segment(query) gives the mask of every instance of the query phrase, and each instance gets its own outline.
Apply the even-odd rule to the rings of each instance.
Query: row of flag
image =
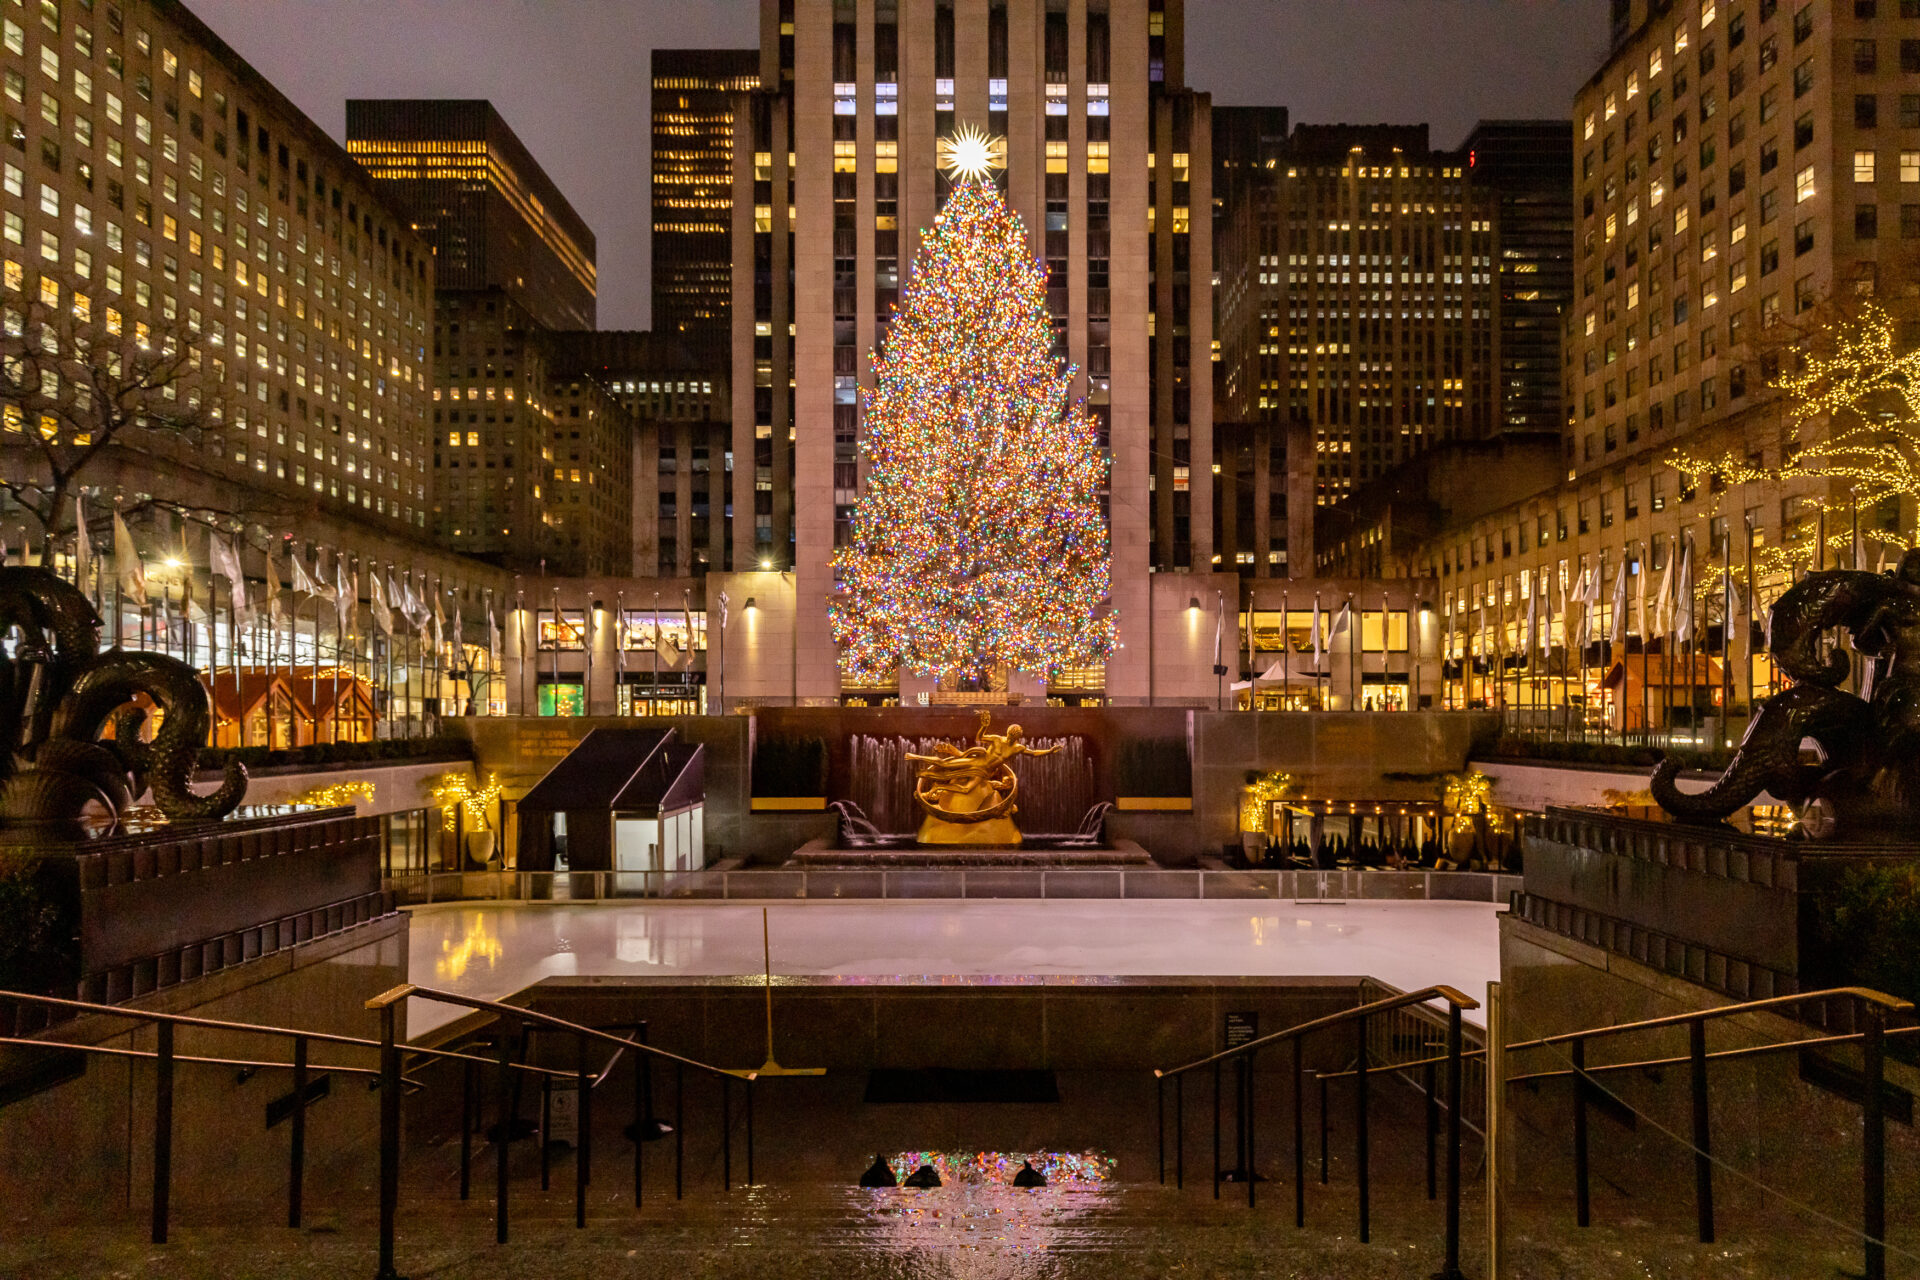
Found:
[[[331,575],[326,570],[324,548],[317,548],[311,573],[300,554],[289,548],[287,560],[290,583],[284,586],[274,554],[265,555],[264,596],[259,600],[267,619],[276,625],[285,619],[283,597],[289,592],[329,604],[343,629],[356,621],[363,575],[366,579],[368,605],[373,626],[383,635],[394,636],[398,621],[407,623],[439,653],[450,644],[456,655],[465,649],[463,608],[456,604],[450,627],[438,593],[419,594],[409,576],[397,577],[366,566],[350,571],[347,554],[335,551]],[[144,610],[151,600],[146,565],[120,512],[114,514],[111,566],[99,563],[91,540],[83,498],[75,497],[75,579],[84,589],[100,571],[104,586],[108,575],[122,600]],[[257,613],[233,538],[209,529],[207,561],[211,574],[227,579],[231,622],[236,626],[250,626]],[[486,644],[494,669],[498,670],[501,639],[496,613],[485,608]],[[193,601],[191,577],[186,583],[186,610],[196,620],[205,621],[206,611]]]

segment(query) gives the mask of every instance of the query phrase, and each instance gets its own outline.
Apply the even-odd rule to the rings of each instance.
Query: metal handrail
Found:
[[[1297,1039],[1311,1032],[1355,1021],[1363,1021],[1371,1015],[1436,999],[1445,1000],[1453,1012],[1479,1008],[1479,1002],[1456,989],[1443,985],[1435,985],[1421,990],[1384,999],[1309,1021],[1219,1052],[1175,1068],[1154,1070],[1156,1078],[1172,1078],[1204,1066],[1215,1064],[1250,1053],[1268,1045]]]
[[[0,1043],[31,1048],[67,1050],[123,1058],[154,1059],[162,1055],[153,1051],[17,1037],[0,1037]],[[171,1060],[175,1063],[230,1066],[251,1069],[294,1069],[296,1064],[288,1062],[211,1057],[175,1054]],[[312,1062],[307,1068],[313,1071],[379,1078],[379,1071],[374,1068],[356,1067]],[[402,1076],[403,1082],[417,1090],[425,1086],[411,1077]]]
[[[215,1019],[80,1001],[56,997],[0,990],[0,1004],[14,1002],[81,1011],[147,1023],[259,1034],[284,1039],[355,1046],[379,1050],[381,1041],[341,1034]],[[414,1056],[489,1063],[489,1059],[456,1051],[409,1045],[403,1051]],[[23,1038],[16,1042],[28,1047],[35,1046],[85,1048],[68,1042]],[[572,1074],[525,1064],[518,1064],[522,1070],[533,1073],[568,1076]]]
[[[1305,1227],[1305,1148],[1302,1089],[1302,1046],[1308,1034],[1347,1024],[1356,1029],[1360,1071],[1356,1073],[1355,1130],[1358,1183],[1358,1239],[1370,1242],[1370,1201],[1367,1074],[1368,1020],[1373,1016],[1438,1000],[1446,1002],[1446,1186],[1443,1240],[1444,1260],[1436,1280],[1460,1280],[1460,1206],[1462,1111],[1462,1012],[1479,1007],[1479,1002],[1452,987],[1439,985],[1396,995],[1323,1016],[1170,1069],[1155,1069],[1156,1115],[1159,1143],[1159,1178],[1164,1184],[1166,1173],[1165,1082],[1171,1079],[1175,1086],[1175,1187],[1184,1187],[1185,1148],[1184,1085],[1187,1074],[1206,1066],[1212,1066],[1214,1197],[1218,1200],[1223,1179],[1220,1134],[1223,1064],[1234,1060],[1236,1109],[1235,1154],[1247,1192],[1248,1208],[1254,1207],[1258,1177],[1255,1165],[1255,1078],[1252,1055],[1264,1047],[1284,1042],[1291,1045],[1292,1139],[1296,1226]],[[1322,1085],[1323,1154],[1321,1178],[1324,1182],[1325,1091]]]
[[[539,1024],[626,1049],[634,1049],[664,1060],[719,1076],[752,1081],[758,1078],[757,1069],[726,1069],[681,1056],[636,1040],[632,1040],[523,1007],[410,984],[401,984],[366,1001],[365,1008],[371,1011],[382,1011],[410,998],[418,997]],[[571,1076],[575,1073],[556,1073]]]
[[[1708,1061],[1766,1056],[1781,1052],[1862,1042],[1868,1033],[1856,1032],[1714,1051],[1705,1054]],[[1577,1071],[1571,1068],[1508,1075],[1505,1079],[1508,1084],[1584,1075],[1588,1077],[1633,1070],[1648,1070],[1690,1062],[1689,1056],[1680,1056],[1587,1066]],[[1920,1026],[1884,1030],[1881,1035],[1888,1040],[1920,1034]]]
[[[1888,1016],[1913,1013],[1913,1003],[1865,987],[1844,987],[1785,995],[1720,1007],[1540,1037],[1506,1046],[1505,1052],[1566,1046],[1567,1068],[1504,1077],[1507,1083],[1571,1077],[1576,1224],[1585,1228],[1591,1221],[1588,1115],[1590,1094],[1610,1097],[1595,1078],[1603,1073],[1687,1064],[1692,1129],[1681,1139],[1692,1152],[1698,1241],[1706,1245],[1716,1241],[1708,1064],[1713,1059],[1748,1058],[1858,1040],[1862,1050],[1861,1236],[1866,1280],[1884,1280],[1886,1244],[1884,1045],[1889,1037],[1920,1033],[1920,1027],[1889,1029]],[[1782,1041],[1709,1053],[1706,1048],[1706,1024],[1736,1016],[1831,999],[1851,1000],[1865,1025],[1859,1032]],[[1686,1056],[1587,1066],[1586,1051],[1588,1041],[1685,1026],[1689,1047]]]

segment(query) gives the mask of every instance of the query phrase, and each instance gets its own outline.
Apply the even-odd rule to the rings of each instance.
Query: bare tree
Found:
[[[106,450],[156,443],[169,435],[188,447],[197,447],[213,426],[213,406],[204,394],[200,334],[182,327],[159,331],[96,304],[63,306],[44,299],[0,312],[0,457],[11,459],[0,471],[0,488],[41,524],[40,553],[49,560],[60,540],[72,528],[73,500]],[[64,297],[77,300],[85,295],[63,289]]]

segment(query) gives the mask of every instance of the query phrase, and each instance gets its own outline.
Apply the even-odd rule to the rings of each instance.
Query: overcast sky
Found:
[[[187,0],[188,6],[337,139],[347,97],[489,97],[598,236],[601,328],[644,327],[648,321],[648,67],[651,47],[746,47],[757,44],[755,0]],[[1477,118],[1569,116],[1574,89],[1590,75],[1605,52],[1607,0],[1188,0],[1188,81],[1221,104],[1284,105],[1296,122],[1431,123],[1435,145],[1456,146]]]

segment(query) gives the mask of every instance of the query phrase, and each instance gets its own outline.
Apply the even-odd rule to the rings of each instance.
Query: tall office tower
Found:
[[[1288,110],[1280,107],[1216,107],[1213,113],[1213,181],[1216,267],[1214,369],[1215,390],[1216,536],[1220,565],[1250,577],[1310,576],[1313,572],[1315,456],[1311,431],[1259,406],[1263,359],[1280,346],[1278,330],[1284,319],[1284,294],[1271,288],[1273,272],[1262,264],[1262,231],[1270,226],[1279,189],[1276,173],[1290,135]]]
[[[1920,30],[1912,3],[1864,0],[1780,6],[1775,0],[1623,0],[1615,6],[1614,49],[1575,99],[1578,294],[1568,319],[1568,467],[1583,475],[1638,457],[1633,469],[1644,476],[1676,439],[1742,415],[1766,382],[1765,354],[1795,317],[1831,297],[1900,294],[1912,277],[1912,243],[1920,234],[1920,95],[1909,91],[1920,68]],[[1784,429],[1752,445],[1777,461]]]
[[[693,577],[733,568],[729,510],[732,499],[731,413],[725,376],[687,350],[677,334],[637,331],[592,331],[554,335],[555,376],[594,380],[625,407],[634,427],[631,543],[636,576]]]
[[[504,289],[443,291],[437,296],[434,334],[434,534],[448,548],[517,572],[575,576],[632,573],[632,418],[609,388],[555,358],[556,338]]]
[[[796,682],[818,699],[839,688],[838,659],[825,622],[832,548],[845,537],[861,484],[859,390],[872,384],[871,360],[919,241],[952,186],[936,147],[963,127],[1005,140],[1005,166],[994,171],[1049,271],[1049,296],[1062,356],[1075,366],[1074,393],[1086,395],[1112,454],[1109,495],[1114,581],[1123,645],[1104,672],[1105,697],[1123,703],[1148,697],[1147,577],[1152,568],[1212,568],[1212,484],[1190,484],[1195,458],[1206,478],[1212,459],[1210,99],[1183,88],[1183,0],[762,0],[761,85],[737,110],[744,142],[735,152],[733,361],[734,457],[743,469],[751,459],[754,501],[734,503],[736,553],[797,574]]]
[[[1480,122],[1463,143],[1472,184],[1489,192],[1493,203],[1498,324],[1498,432],[1559,432],[1563,422],[1561,319],[1573,298],[1573,143],[1571,125],[1564,121],[1501,120]]]
[[[597,281],[595,236],[491,105],[485,100],[401,100],[350,100],[346,105],[346,146],[396,206],[406,210],[416,229],[434,246],[439,290],[503,289],[535,322],[552,329],[591,329],[595,326]]]
[[[429,370],[424,356],[435,283],[430,250],[347,154],[177,0],[125,0],[120,4],[6,6],[0,62],[8,89],[1,301],[9,326],[24,323],[31,307],[78,327],[99,324],[110,334],[165,335],[198,347],[190,394],[206,406],[211,432],[189,443],[167,433],[128,433],[87,467],[82,484],[133,501],[152,496],[256,519],[273,535],[320,536],[337,545],[358,528],[376,540],[426,528]],[[27,422],[15,404],[0,429],[0,472],[25,480],[40,465],[35,454],[12,443],[44,424]]]
[[[1433,151],[1426,126],[1295,126],[1282,147],[1267,139],[1260,166],[1243,169],[1247,192],[1222,214],[1230,233],[1218,260],[1222,301],[1221,379],[1241,420],[1310,431],[1317,504],[1333,503],[1439,441],[1486,436],[1497,422],[1493,201],[1468,178],[1466,152]],[[1297,553],[1290,558],[1295,575],[1310,571]]]
[[[758,87],[758,50],[654,49],[651,61],[651,192],[652,332],[673,336],[700,361],[718,364],[728,359],[732,287],[731,225],[735,96]]]

